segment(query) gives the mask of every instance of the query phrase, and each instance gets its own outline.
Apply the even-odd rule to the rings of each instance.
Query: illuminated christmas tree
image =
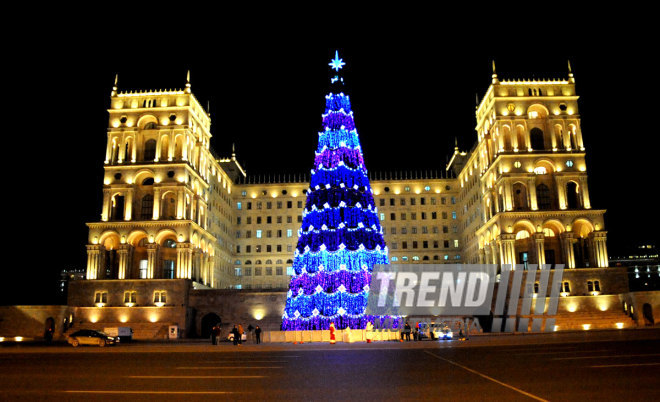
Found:
[[[367,322],[384,318],[365,316],[372,271],[374,264],[388,264],[388,251],[385,244],[355,125],[349,97],[342,92],[343,80],[339,73],[345,64],[336,53],[329,66],[337,72],[331,79],[331,92],[326,97],[326,105],[313,168],[303,218],[293,262],[294,273],[290,283],[282,324],[282,330],[311,330],[328,329],[331,322],[339,329],[365,329]]]

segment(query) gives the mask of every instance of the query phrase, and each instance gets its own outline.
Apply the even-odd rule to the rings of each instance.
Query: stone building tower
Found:
[[[606,210],[592,209],[589,196],[585,158],[586,149],[583,142],[574,77],[569,67],[568,79],[538,80],[499,80],[493,63],[492,82],[476,110],[478,142],[471,154],[463,157],[469,159],[458,176],[462,190],[461,199],[464,204],[463,216],[472,216],[475,209],[480,212],[483,225],[472,225],[466,221],[462,228],[466,244],[465,254],[468,262],[512,264],[565,264],[566,268],[608,267],[608,260],[603,216]]]
[[[111,94],[103,189],[103,203],[99,222],[89,223],[87,279],[191,279],[201,285],[212,287],[230,284],[231,236],[230,197],[233,181],[221,167],[220,163],[235,165],[240,170],[234,156],[226,160],[216,158],[210,148],[210,117],[191,92],[189,72],[185,89],[130,92],[117,92],[117,78]]]

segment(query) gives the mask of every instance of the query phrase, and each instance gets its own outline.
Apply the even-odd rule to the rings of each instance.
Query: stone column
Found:
[[[157,257],[158,245],[154,243],[150,243],[146,245],[148,258],[147,267],[147,279],[154,279],[155,270],[157,263]]]
[[[538,206],[536,190],[536,180],[537,179],[533,178],[527,180],[527,185],[530,203],[530,206],[531,210],[538,210]]]
[[[565,232],[560,235],[561,241],[562,246],[564,253],[565,264],[566,268],[572,269],[576,267],[575,255],[574,254],[573,244],[578,241],[574,238],[574,233],[570,232]]]
[[[111,196],[110,189],[104,189],[103,192],[103,204],[101,218],[102,221],[107,222],[109,219],[110,212],[111,206]]]
[[[590,233],[589,238],[592,244],[593,253],[594,257],[594,261],[597,267],[604,268],[609,266],[607,249],[606,246],[607,231],[597,231]]]
[[[102,245],[86,245],[88,258],[87,260],[86,279],[91,280],[98,279],[100,271],[101,265],[101,257]]]
[[[485,249],[483,248],[479,248],[478,253],[478,263],[481,264],[486,264],[488,263],[486,257]]]
[[[129,271],[128,262],[129,252],[129,248],[132,246],[125,244],[119,246],[117,252],[119,261],[118,268],[118,279],[127,279],[127,274]]]
[[[511,181],[507,180],[504,183],[504,205],[505,203],[504,210],[507,211],[512,211],[513,209],[513,203],[512,186]]]
[[[124,214],[124,221],[128,221],[132,220],[132,208],[133,202],[134,190],[135,189],[131,188],[126,191],[125,207]]]
[[[184,187],[180,186],[178,189],[177,194],[177,219],[183,219],[185,207],[185,192]]]
[[[564,210],[568,208],[566,193],[566,181],[562,178],[555,176],[556,181],[555,183],[557,190],[559,209]]]
[[[160,188],[154,188],[153,191],[154,191],[153,198],[154,196],[153,203],[153,220],[158,220],[160,216],[160,195],[161,191]]]
[[[538,269],[543,269],[543,265],[545,264],[544,243],[544,237],[545,237],[543,233],[534,233],[533,236],[537,258]]]
[[[499,239],[501,246],[502,254],[501,259],[503,265],[510,265],[512,270],[515,269],[516,260],[515,249],[515,234],[500,234]]]
[[[587,209],[591,209],[590,200],[587,182],[587,178],[586,175],[579,178],[580,188],[579,190],[581,195],[583,206],[583,208]]]

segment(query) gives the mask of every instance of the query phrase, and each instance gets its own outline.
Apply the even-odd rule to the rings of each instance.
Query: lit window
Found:
[[[154,293],[154,304],[164,304],[167,302],[166,297],[166,291],[157,291],[155,292]]]
[[[288,238],[292,237],[292,229],[287,229],[287,236]]]
[[[287,270],[287,275],[292,276],[294,275],[294,271],[292,266],[289,266],[285,269]]]
[[[425,192],[426,191],[430,191],[431,189],[431,187],[427,185],[427,186],[424,187]]]
[[[237,209],[240,210],[242,209],[242,202],[237,202]]]
[[[262,238],[262,230],[256,230],[256,238]]]
[[[547,171],[545,167],[539,166],[534,169],[534,173],[538,175],[543,175],[547,174]]]
[[[569,166],[569,168],[574,166],[574,162],[571,160],[567,160],[565,163],[568,168]]]
[[[385,215],[384,213],[380,213],[380,220],[383,221],[385,220]]]
[[[391,257],[391,261],[396,262],[398,261],[398,257]]]
[[[521,162],[519,161],[515,161],[514,163],[514,167],[516,168],[520,168],[521,166]]]
[[[124,303],[127,304],[131,303],[134,304],[136,303],[136,298],[137,292],[133,291],[128,291],[124,292]]]
[[[94,303],[99,304],[99,303],[103,303],[103,304],[107,303],[108,294],[107,291],[100,291],[95,293]]]

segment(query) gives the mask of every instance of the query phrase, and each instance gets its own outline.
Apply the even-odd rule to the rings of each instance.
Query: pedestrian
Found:
[[[250,323],[247,328],[248,335],[247,336],[248,339],[252,338],[252,332],[254,329],[254,328]]]
[[[261,331],[262,331],[260,327],[257,325],[255,329],[256,344],[260,344],[261,340],[260,342]]]
[[[238,342],[239,346],[242,346],[242,337],[244,332],[243,328],[241,324],[238,324],[238,334],[239,332]]]
[[[405,332],[406,341],[410,341],[411,339],[410,340],[411,327],[409,323],[407,321],[404,327],[404,334]]]
[[[231,332],[233,336],[233,343],[235,347],[238,343],[239,336],[238,329],[236,325],[235,324]]]
[[[220,336],[221,334],[221,330],[219,324],[216,324],[216,326],[214,326],[212,330],[213,342],[214,345],[218,345]]]
[[[329,326],[330,334],[330,344],[334,344],[336,343],[335,334],[335,327],[333,322],[331,322]]]

